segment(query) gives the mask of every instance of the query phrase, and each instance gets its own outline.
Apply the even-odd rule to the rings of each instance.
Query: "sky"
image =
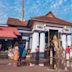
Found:
[[[72,22],[72,0],[24,0],[24,19],[27,20],[28,20],[32,17],[37,16],[41,16],[46,14],[50,11],[52,11],[56,17],[66,20]],[[0,0],[0,24],[6,24],[8,17],[16,18],[21,19],[22,17],[22,0]]]

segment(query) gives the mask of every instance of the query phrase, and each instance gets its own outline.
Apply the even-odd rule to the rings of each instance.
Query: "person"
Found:
[[[19,46],[19,54],[18,65],[21,65],[22,54],[24,49],[25,49],[25,47],[22,43],[22,41]]]
[[[27,52],[24,48],[22,55],[22,64],[25,65],[26,65],[26,58]]]
[[[19,52],[18,43],[15,43],[14,50],[14,62],[13,66],[15,66],[16,67],[18,62],[19,56]]]
[[[26,61],[28,66],[30,65],[31,54],[31,50],[29,49],[27,49]]]
[[[70,46],[67,46],[66,50],[65,48],[66,58],[66,67],[69,68],[70,64],[69,60],[70,58]]]
[[[71,42],[70,53],[70,58],[72,61],[72,44]],[[70,64],[72,69],[72,62]]]
[[[49,57],[49,53],[50,55],[49,48],[47,48],[49,47],[45,48],[44,54],[44,58],[45,60],[44,64],[46,67],[49,63],[49,59],[48,61]]]
[[[12,65],[12,63],[14,55],[13,51],[11,47],[9,47],[8,52],[9,61],[8,65]]]
[[[37,46],[36,51],[36,55],[35,57],[36,63],[34,64],[38,65],[39,63],[39,46]]]

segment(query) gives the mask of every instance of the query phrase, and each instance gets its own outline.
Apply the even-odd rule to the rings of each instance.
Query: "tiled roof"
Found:
[[[17,38],[17,35],[20,35],[17,29],[12,27],[0,26],[0,38]]]
[[[63,25],[67,25],[72,26],[72,23],[70,22],[68,22],[64,20],[58,18],[54,16],[52,12],[51,12],[47,13],[47,14],[43,16],[33,17],[31,20],[42,22],[50,23]]]
[[[27,21],[22,21],[18,19],[14,18],[8,18],[7,23],[8,25],[17,26],[25,26],[23,27],[27,26]]]

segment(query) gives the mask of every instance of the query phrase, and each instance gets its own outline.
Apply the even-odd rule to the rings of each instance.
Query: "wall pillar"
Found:
[[[31,50],[32,48],[32,37],[30,35],[30,39],[29,46]]]
[[[31,53],[37,52],[36,51],[36,49],[39,44],[39,33],[38,32],[34,32],[32,36],[32,46]]]
[[[66,42],[67,44],[66,39],[66,35],[64,33],[61,37],[63,38],[61,38],[62,40],[62,47],[65,49],[67,45]]]
[[[67,46],[71,46],[71,35],[67,35]]]
[[[27,51],[28,47],[28,43],[29,43],[27,39],[26,42],[25,48]]]
[[[45,46],[45,33],[43,32],[41,33],[40,34],[40,52],[44,52]]]

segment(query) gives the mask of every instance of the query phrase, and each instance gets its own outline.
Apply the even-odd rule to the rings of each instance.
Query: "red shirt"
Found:
[[[66,53],[70,53],[70,48],[67,47],[66,49]]]

